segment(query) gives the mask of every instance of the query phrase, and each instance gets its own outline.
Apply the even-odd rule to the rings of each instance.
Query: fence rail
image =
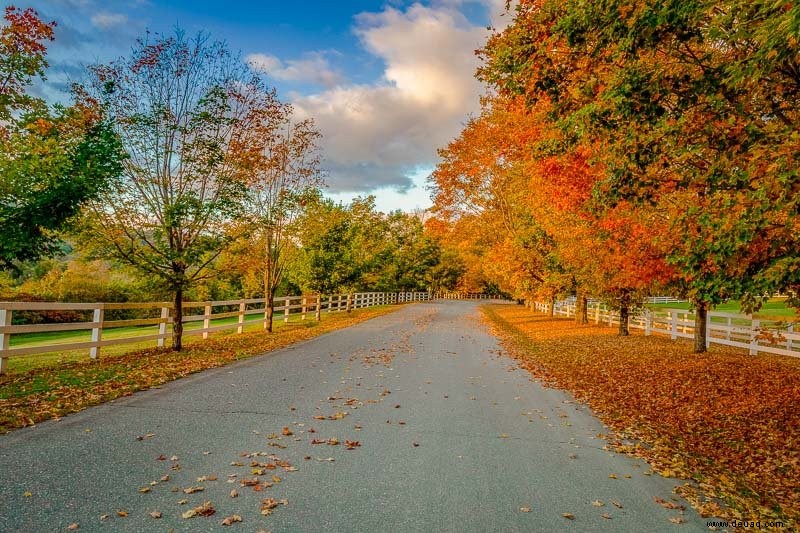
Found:
[[[707,314],[706,325],[706,346],[717,344],[737,347],[747,349],[751,355],[763,353],[800,357],[800,332],[796,323],[783,323],[772,320],[755,319],[750,315],[711,311]],[[694,329],[695,323],[693,314],[683,309],[643,309],[633,314],[629,319],[629,328],[643,330],[646,335],[658,334],[668,336],[672,339],[683,338],[694,338]],[[590,321],[594,320],[595,324],[620,325],[619,313],[598,302],[592,302],[587,305],[587,314]],[[554,308],[554,316],[574,317],[576,313],[575,301],[556,301]],[[536,302],[532,305],[538,312],[549,313],[551,304]]]
[[[172,330],[166,326],[173,324],[173,304],[168,302],[122,303],[0,302],[0,375],[6,371],[8,358],[30,356],[48,353],[88,349],[90,358],[96,359],[103,347],[116,345],[155,341],[157,346],[164,346],[166,340],[172,336]],[[259,323],[267,327],[266,298],[182,303],[185,336],[201,335],[206,340],[210,333],[233,330],[241,334],[246,326]],[[427,292],[365,292],[352,294],[284,296],[273,299],[274,320],[289,321],[291,314],[300,314],[300,319],[304,320],[313,313],[313,319],[321,320],[321,313],[400,303],[431,300],[432,294]],[[32,312],[75,311],[91,314],[91,320],[59,323],[13,324],[14,312]],[[12,336],[24,334],[44,334],[75,331],[89,333],[89,340],[77,342],[55,342],[46,340],[17,347],[12,346]],[[105,320],[105,313],[110,310],[132,310],[149,311],[156,316],[144,318]],[[142,327],[144,331],[114,338],[103,338],[116,329],[133,326]],[[237,320],[212,326],[212,321],[233,318]]]

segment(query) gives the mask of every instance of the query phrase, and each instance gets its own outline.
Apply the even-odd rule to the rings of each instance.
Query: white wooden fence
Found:
[[[90,358],[98,358],[102,347],[116,345],[155,341],[157,346],[163,346],[172,333],[173,304],[165,302],[129,303],[65,303],[43,302],[0,302],[0,375],[6,371],[8,358],[58,352],[88,349]],[[246,325],[260,323],[266,328],[266,298],[183,303],[184,336],[201,335],[206,340],[210,333],[231,330],[242,333]],[[289,321],[290,313],[299,314],[302,321],[313,312],[313,319],[320,320],[322,312],[344,311],[349,305],[353,309],[399,303],[430,300],[432,295],[427,292],[368,292],[325,296],[315,295],[278,297],[274,299],[274,320]],[[57,323],[13,324],[14,311],[77,311],[92,315],[91,321]],[[44,341],[12,347],[11,339],[13,335],[60,332],[81,331],[90,332],[90,340],[77,342]],[[105,320],[105,313],[110,310],[149,310],[155,317],[119,320]],[[149,327],[149,333],[109,338],[103,337],[115,329],[133,326]],[[237,317],[236,321],[212,326],[212,321]]]
[[[707,314],[706,335],[706,345],[717,344],[737,347],[747,349],[751,355],[763,353],[800,357],[800,328],[797,323],[782,323],[772,320],[755,319],[750,315],[711,311]],[[694,315],[685,309],[643,309],[629,316],[629,328],[643,330],[646,335],[656,334],[669,336],[673,340],[679,338],[694,338]],[[620,320],[618,311],[608,309],[603,303],[593,302],[587,305],[587,318],[597,324],[618,325]],[[574,318],[576,311],[575,301],[556,301],[554,308],[554,315]],[[532,305],[538,312],[549,313],[549,304],[537,302]]]
[[[494,299],[495,297],[491,295],[482,293],[462,292],[439,292],[435,293],[434,297],[438,299],[472,300],[483,300]]]

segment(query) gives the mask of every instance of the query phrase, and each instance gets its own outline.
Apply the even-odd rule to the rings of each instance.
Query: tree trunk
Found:
[[[550,300],[549,305],[549,318],[554,318],[554,308],[556,303],[556,299],[554,295]]]
[[[183,320],[183,311],[182,307],[183,297],[183,288],[177,288],[174,293],[173,333],[172,342],[172,349],[175,351],[182,351]]]
[[[707,331],[706,330],[707,323],[708,303],[701,301],[697,301],[696,303],[694,343],[694,353],[703,353],[707,351],[706,340]]]
[[[265,322],[264,329],[269,333],[273,332],[274,303],[274,295],[268,295],[265,304]]]
[[[620,308],[620,312],[619,313],[620,317],[619,332],[619,336],[629,336],[629,309],[628,304],[624,303]]]
[[[580,325],[584,325],[588,324],[588,304],[586,296],[579,292],[576,299],[576,312],[575,319],[576,323]]]

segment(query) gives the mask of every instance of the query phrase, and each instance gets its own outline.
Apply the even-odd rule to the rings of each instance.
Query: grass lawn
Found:
[[[741,520],[783,520],[786,530],[794,530],[800,521],[800,359],[772,355],[752,356],[732,348],[712,346],[707,354],[693,354],[691,343],[635,334],[628,337],[617,337],[615,328],[576,325],[573,319],[555,319],[532,313],[521,306],[489,305],[482,307],[491,326],[501,338],[511,355],[543,383],[569,391],[580,401],[586,402],[615,433],[607,438],[613,448],[645,458],[656,473],[692,481],[676,489],[704,515]]]
[[[775,321],[788,321],[797,320],[798,316],[795,308],[787,307],[785,303],[786,298],[772,298],[763,304],[759,311],[752,316],[757,319]],[[730,301],[716,307],[714,311],[733,313],[742,313],[739,301]],[[648,304],[647,307],[654,309],[684,309],[688,310],[690,306],[690,302],[681,302],[679,303],[655,304]],[[694,318],[694,313],[690,313],[690,317]]]
[[[130,346],[115,346],[103,351],[98,360],[90,360],[85,350],[75,356],[69,352],[48,356],[34,356],[9,360],[17,367],[14,371],[0,376],[0,433],[51,418],[55,418],[144,389],[153,387],[205,369],[217,367],[245,358],[260,355],[276,349],[385,314],[401,308],[403,304],[362,308],[349,313],[343,312],[323,313],[320,323],[313,320],[299,321],[299,316],[287,324],[276,321],[274,331],[271,335],[264,332],[260,325],[254,324],[243,335],[233,331],[213,333],[205,342],[200,336],[186,338],[183,352],[174,352],[167,348],[153,348],[152,340],[147,348],[131,350]]]

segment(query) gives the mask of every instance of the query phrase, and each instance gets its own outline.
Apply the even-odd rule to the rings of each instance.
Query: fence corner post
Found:
[[[93,322],[95,323],[91,331],[91,341],[93,345],[90,349],[90,359],[97,359],[100,352],[100,347],[97,343],[101,342],[104,317],[104,304],[96,304],[99,306],[93,309]]]
[[[10,346],[10,333],[0,332],[0,374],[6,373],[8,360],[7,354]],[[0,311],[0,326],[6,327],[11,325],[13,310],[2,308]]]

